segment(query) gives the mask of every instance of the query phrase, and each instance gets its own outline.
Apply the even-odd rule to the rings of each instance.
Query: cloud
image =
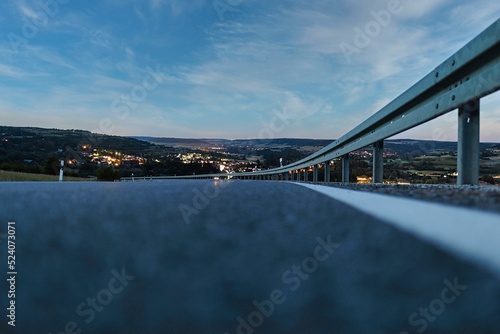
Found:
[[[41,16],[40,13],[34,10],[30,7],[26,5],[21,2],[18,7],[19,11],[27,18],[31,20],[36,21],[40,20]]]
[[[440,11],[442,7],[448,4],[452,3],[452,0],[417,0],[419,1],[411,0],[401,0],[403,11],[397,15],[404,19],[420,19],[427,18]]]
[[[245,137],[255,135],[273,117],[275,111],[286,111],[298,117],[280,135],[292,136],[339,137],[415,83],[500,15],[500,6],[496,1],[401,0],[402,12],[391,16],[391,21],[347,62],[339,44],[346,43],[354,44],[356,28],[363,29],[375,19],[372,12],[387,9],[389,0],[330,1],[318,0],[290,0],[285,3],[278,0],[241,2],[237,11],[220,20],[210,1],[202,0],[112,0],[90,1],[83,11],[69,4],[18,54],[14,54],[6,41],[0,41],[0,85],[4,95],[0,109],[19,110],[18,117],[34,108],[41,114],[53,115],[54,122],[60,122],[63,111],[67,113],[66,123],[96,128],[96,122],[103,117],[115,117],[110,110],[110,102],[124,94],[130,94],[131,89],[142,81],[147,67],[163,66],[169,78],[137,108],[126,122],[116,123],[119,134],[160,133],[162,128],[174,135]],[[21,1],[6,6],[5,20],[0,23],[5,30],[19,31],[22,25],[19,15],[30,20],[38,17],[37,8],[32,2]]]
[[[28,74],[24,71],[16,67],[2,64],[0,64],[0,75],[12,78],[23,78]]]
[[[161,9],[161,7],[168,6],[173,16],[179,16],[193,11],[198,10],[205,5],[206,1],[202,0],[192,0],[188,1],[180,0],[150,0],[150,5],[153,10]]]

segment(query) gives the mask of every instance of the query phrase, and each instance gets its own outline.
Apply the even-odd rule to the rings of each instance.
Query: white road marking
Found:
[[[405,231],[409,232],[471,261],[485,265],[500,274],[500,214],[493,213],[418,200],[381,194],[316,185],[295,183],[326,195],[391,224]]]

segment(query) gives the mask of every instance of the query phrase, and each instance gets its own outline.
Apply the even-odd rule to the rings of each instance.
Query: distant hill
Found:
[[[90,153],[103,151],[118,152],[128,155],[144,157],[161,155],[169,149],[164,146],[157,146],[149,142],[125,137],[97,134],[81,130],[70,130],[48,129],[33,127],[18,127],[0,126],[0,169],[20,172],[39,173],[50,173],[52,169],[48,164],[52,165],[60,160],[74,161],[73,169],[68,166],[68,173],[72,171],[86,176],[94,172],[96,165],[90,164],[89,159]]]
[[[102,165],[112,167],[120,171],[121,175],[186,175],[215,172],[221,163],[245,170],[245,166],[255,164],[259,167],[267,168],[278,165],[281,157],[287,164],[300,159],[332,143],[334,139],[312,139],[290,138],[262,139],[245,139],[229,140],[225,139],[154,137],[143,136],[139,137],[125,137],[97,134],[82,130],[66,130],[31,127],[18,127],[0,126],[0,169],[9,171],[52,174],[60,169],[59,161],[66,160],[65,170],[77,176],[95,175],[97,169]],[[455,155],[458,143],[405,139],[385,141],[385,151],[396,156],[406,157]],[[499,143],[481,143],[481,157],[494,164],[495,153],[484,150],[500,147]],[[370,146],[359,151],[371,151]],[[357,155],[363,157],[365,153],[361,152]]]
[[[82,130],[70,130],[50,129],[31,127],[16,127],[0,126],[0,159],[7,150],[11,153],[15,152],[16,157],[26,159],[35,159],[41,155],[47,155],[44,153],[60,153],[61,151],[72,150],[79,151],[83,145],[88,145],[96,149],[115,150],[119,150],[127,154],[145,153],[156,146],[149,142],[126,137],[97,134]]]
[[[238,139],[234,140],[218,139],[171,138],[153,137],[131,137],[133,138],[147,141],[153,143],[175,147],[196,148],[202,148],[219,147],[230,148],[230,151],[236,148],[252,148],[257,149],[261,148],[268,149],[279,149],[290,148],[299,149],[308,148],[313,151],[332,143],[335,139],[311,139],[289,138],[263,139]],[[452,142],[425,140],[403,139],[393,139],[391,140],[386,140],[384,145],[386,149],[399,154],[416,153],[420,151],[423,154],[431,154],[443,152],[457,152],[457,142]],[[500,144],[494,143],[481,143],[481,149],[500,147]],[[367,147],[368,150],[372,148]]]
[[[172,138],[157,137],[137,136],[127,137],[134,139],[148,142],[156,144],[169,146],[172,147],[208,147],[213,145],[209,141],[202,139],[194,139]]]
[[[288,138],[266,139],[237,139],[233,140],[223,139],[205,139],[183,138],[148,137],[142,136],[135,136],[130,138],[147,141],[152,143],[166,145],[174,147],[219,147],[250,146],[258,148],[289,147],[302,147],[307,146],[322,147],[329,144],[334,140],[316,139],[304,139]]]

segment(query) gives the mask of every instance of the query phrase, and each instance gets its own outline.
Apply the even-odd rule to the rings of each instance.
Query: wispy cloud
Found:
[[[401,93],[500,16],[500,5],[490,0],[478,0],[473,2],[444,0],[401,1],[401,11],[391,16],[390,22],[347,62],[340,46],[341,42],[353,44],[357,28],[364,30],[367,24],[374,20],[373,13],[388,9],[388,0],[337,1],[334,6],[330,1],[272,0],[266,2],[244,1],[221,21],[211,1],[201,0],[122,0],[90,0],[83,6],[71,1],[18,53],[14,53],[6,40],[0,41],[0,86],[3,92],[0,101],[0,111],[11,113],[9,120],[41,119],[38,115],[49,115],[55,126],[83,127],[94,130],[102,117],[116,118],[110,109],[111,102],[141,83],[148,67],[161,66],[168,77],[163,85],[148,96],[148,100],[134,109],[127,121],[116,120],[116,133],[179,136],[202,136],[246,137],[257,136],[258,132],[273,116],[276,110],[284,110],[297,116],[280,135],[293,137],[304,136],[329,138],[338,137]],[[21,33],[23,20],[40,20],[38,2],[24,1],[0,4],[4,18],[0,20],[1,30]],[[500,114],[495,108],[491,121],[494,125]],[[418,130],[424,137],[433,131]]]
[[[20,13],[21,13],[27,18],[31,20],[40,20],[41,16],[40,13],[34,10],[33,9],[22,2],[18,5],[18,6]]]
[[[151,7],[155,10],[167,5],[171,12],[174,16],[178,16],[189,12],[194,10],[198,10],[206,4],[207,2],[203,0],[192,0],[188,1],[178,0],[150,0]]]

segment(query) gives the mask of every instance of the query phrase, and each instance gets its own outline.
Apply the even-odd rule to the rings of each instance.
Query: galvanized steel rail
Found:
[[[495,92],[500,89],[500,18],[484,31],[413,86],[369,118],[340,138],[318,151],[303,159],[279,168],[262,171],[228,174],[219,174],[160,177],[153,177],[147,179],[198,179],[202,178],[227,177],[249,179],[296,180],[308,180],[308,169],[313,166],[313,180],[318,182],[319,165],[325,164],[325,182],[330,181],[330,164],[333,159],[342,159],[342,182],[349,182],[349,153],[373,144],[373,183],[383,182],[383,154],[384,140],[402,132],[420,125],[458,108],[458,150],[457,154],[458,184],[479,184],[479,131],[480,99]],[[124,178],[125,182],[132,178]]]

